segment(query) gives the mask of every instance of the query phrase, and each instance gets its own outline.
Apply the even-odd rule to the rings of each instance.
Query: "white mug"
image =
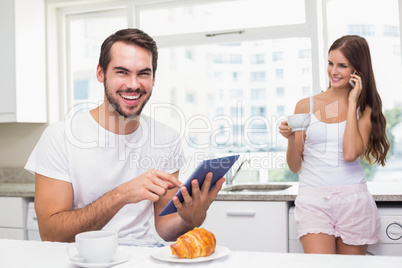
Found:
[[[86,262],[91,263],[106,263],[111,262],[113,257],[117,250],[118,245],[117,238],[117,233],[112,231],[106,231],[101,230],[97,231],[92,231],[80,233],[75,236],[75,240],[77,248],[79,254]]]

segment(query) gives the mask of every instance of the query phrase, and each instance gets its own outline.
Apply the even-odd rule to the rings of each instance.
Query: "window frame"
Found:
[[[72,103],[72,76],[68,59],[68,28],[69,16],[96,16],[97,12],[101,12],[125,9],[127,13],[128,27],[139,27],[140,12],[145,9],[168,7],[214,2],[219,0],[176,0],[93,0],[89,1],[77,0],[72,4],[65,0],[47,0],[47,30],[48,36],[47,40],[48,52],[48,88],[56,89],[49,92],[49,123],[55,122],[63,119]],[[244,32],[240,35],[217,35],[213,37],[205,37],[212,32],[202,32],[165,36],[153,36],[160,49],[174,46],[212,44],[224,42],[245,41],[265,39],[276,39],[300,37],[311,38],[311,56],[313,72],[312,78],[313,92],[318,93],[320,88],[325,84],[322,74],[322,40],[325,36],[318,26],[322,23],[322,8],[322,0],[305,0],[305,23],[290,25],[264,27],[249,29],[238,29]]]
[[[68,55],[69,47],[66,45],[69,37],[67,28],[69,16],[93,16],[96,12],[113,11],[120,9],[125,9],[128,27],[140,27],[140,12],[145,9],[186,5],[213,2],[218,0],[77,0],[73,1],[63,0],[46,0],[47,63],[48,113],[49,123],[53,123],[64,119],[72,102],[71,96],[73,91]],[[270,39],[278,39],[300,37],[308,37],[311,41],[311,73],[312,83],[311,90],[312,94],[318,94],[322,88],[326,88],[329,83],[326,73],[327,53],[329,46],[327,30],[327,0],[305,0],[305,23],[291,25],[275,26],[247,29],[240,35],[217,35],[213,37],[205,37],[212,32],[202,32],[164,36],[153,36],[160,49],[178,46],[206,45],[211,44]],[[398,0],[400,45],[402,48],[402,0]],[[277,106],[274,110],[283,110],[283,107]]]
[[[47,38],[46,42],[47,50],[47,80],[48,94],[49,124],[63,119],[71,102],[69,98],[72,92],[70,80],[69,66],[67,58],[69,48],[65,45],[68,38],[66,28],[68,15],[77,14],[93,14],[98,11],[112,10],[125,8],[127,12],[127,26],[132,27],[139,27],[139,15],[142,9],[178,6],[185,4],[194,4],[216,2],[216,0],[140,0],[77,0],[73,2],[66,0],[46,0],[46,11],[47,21],[46,26]],[[325,74],[326,56],[329,46],[327,38],[327,27],[326,8],[327,0],[305,0],[306,23],[302,24],[281,26],[264,27],[257,29],[249,29],[240,37],[242,41],[261,39],[278,39],[288,37],[309,37],[311,41],[312,79],[312,93],[316,94],[329,83]],[[154,36],[154,38],[160,48],[181,45],[206,44],[220,42],[238,41],[240,36],[219,35],[211,39],[204,36],[208,33],[197,33],[163,37]],[[402,1],[398,1],[399,15],[399,26],[401,45],[402,47]]]

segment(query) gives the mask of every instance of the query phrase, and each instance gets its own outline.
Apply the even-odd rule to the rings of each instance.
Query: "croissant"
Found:
[[[215,251],[216,242],[215,235],[203,228],[199,228],[195,227],[194,229],[180,236],[175,243],[170,246],[171,250],[172,250],[172,254],[180,258],[186,258],[190,259],[199,257],[203,257],[211,255]]]

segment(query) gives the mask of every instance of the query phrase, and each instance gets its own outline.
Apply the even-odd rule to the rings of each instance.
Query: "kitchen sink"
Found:
[[[236,185],[230,185],[222,189],[222,191],[239,192],[243,192],[247,191],[254,192],[265,192],[278,191],[285,190],[292,186],[293,185],[283,184],[240,184]]]

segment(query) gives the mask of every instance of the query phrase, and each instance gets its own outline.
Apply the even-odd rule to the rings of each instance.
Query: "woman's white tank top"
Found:
[[[345,162],[343,155],[343,138],[346,124],[346,120],[340,123],[325,123],[318,120],[313,113],[314,109],[314,97],[310,96],[310,107],[311,121],[309,126],[306,131],[306,137],[304,146],[302,170],[299,176],[299,186],[304,186],[323,187],[364,183],[366,179],[360,162],[360,158],[352,162]]]

